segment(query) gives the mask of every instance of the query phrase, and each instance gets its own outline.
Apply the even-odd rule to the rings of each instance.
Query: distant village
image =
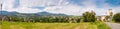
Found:
[[[106,13],[101,16],[97,16],[97,20],[102,21],[111,21],[112,19],[113,12],[112,9],[108,9],[110,10],[108,12],[110,13]]]

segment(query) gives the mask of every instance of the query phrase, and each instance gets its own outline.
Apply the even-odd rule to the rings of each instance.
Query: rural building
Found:
[[[112,9],[109,9],[109,12],[97,17],[97,20],[100,21],[111,21],[112,19],[113,12]]]

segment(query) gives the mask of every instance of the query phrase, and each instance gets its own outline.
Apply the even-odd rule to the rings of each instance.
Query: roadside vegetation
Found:
[[[4,18],[4,21],[3,18],[0,26],[1,29],[112,29],[103,22],[98,22],[95,15],[95,12],[91,11],[92,12],[86,12],[82,14],[84,15],[80,16],[33,16],[35,15],[31,16],[23,16],[25,15],[21,16],[8,16],[8,18]]]

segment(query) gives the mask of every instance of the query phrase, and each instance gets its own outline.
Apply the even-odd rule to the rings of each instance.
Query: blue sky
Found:
[[[10,12],[15,11],[21,13],[34,13],[46,11],[47,12],[54,13],[58,14],[61,13],[69,15],[82,15],[83,12],[90,11],[92,10],[96,12],[97,15],[101,15],[108,14],[108,9],[113,9],[114,14],[115,13],[120,12],[120,8],[119,10],[120,6],[120,0],[0,0],[0,3],[4,4],[3,5],[3,10],[5,11],[9,11]]]

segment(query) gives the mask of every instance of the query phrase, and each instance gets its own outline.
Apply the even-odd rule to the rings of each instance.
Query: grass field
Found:
[[[10,22],[4,21],[4,23],[3,21],[1,26],[0,24],[0,29],[110,29],[105,23],[101,22],[89,23],[91,22],[78,23],[34,23],[28,22],[30,23],[26,22]]]

